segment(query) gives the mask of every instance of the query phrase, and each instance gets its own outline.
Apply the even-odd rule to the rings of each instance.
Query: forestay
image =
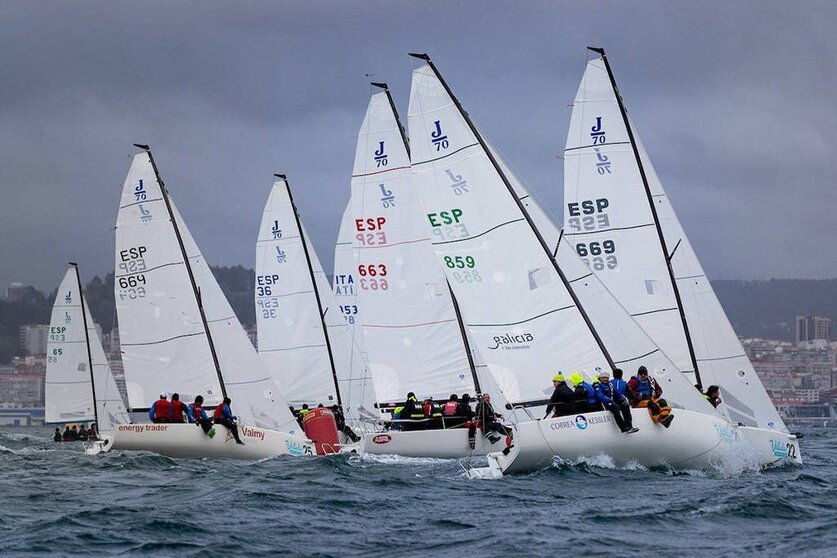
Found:
[[[379,401],[401,401],[410,390],[420,398],[446,399],[451,393],[475,393],[474,368],[469,358],[463,330],[458,320],[444,274],[437,262],[411,174],[408,148],[388,92],[383,91],[372,96],[359,133],[352,180],[351,217],[354,228],[353,245],[355,266],[349,273],[353,274],[358,307],[362,309],[363,344],[366,349]]]
[[[315,251],[297,218],[287,182],[283,177],[277,177],[264,210],[257,246],[255,297],[259,352],[274,379],[290,402],[298,406],[304,403],[314,406],[320,403],[328,406],[341,403],[347,416],[356,412],[358,408],[372,403],[372,396],[365,396],[371,388],[371,379],[361,359],[352,357],[359,354],[351,345],[351,333],[338,308]]]
[[[233,401],[234,412],[247,424],[294,433],[299,427],[225,297],[171,199],[165,199],[148,151],[135,155],[124,185],[116,231],[116,268],[115,291],[129,401],[132,407],[144,407],[153,402],[161,391],[179,392],[183,401],[202,394],[208,407],[217,404],[223,396],[222,388]]]
[[[608,366],[608,359],[582,314],[550,256],[485,150],[430,65],[424,64],[413,72],[409,114],[409,127],[412,139],[414,180],[419,188],[432,230],[434,247],[458,299],[466,324],[498,385],[509,401],[515,403],[536,401],[544,398],[543,389],[557,369],[578,370],[591,377],[597,367]],[[468,185],[467,191],[458,190],[451,176]]]
[[[47,363],[45,385],[45,422],[96,421],[99,432],[105,433],[112,430],[113,424],[130,422],[112,374],[94,323],[88,307],[82,296],[76,267],[72,266],[66,273],[58,290],[52,312],[47,348]],[[82,311],[86,313],[86,321]]]
[[[786,429],[768,397],[722,309],[670,204],[663,188],[629,120],[623,115],[604,59],[598,57],[589,61],[575,100],[565,152],[565,236],[588,265],[655,342],[692,381],[696,382],[695,363],[703,388],[713,384],[721,386],[726,404],[723,408],[732,419],[753,426]]]

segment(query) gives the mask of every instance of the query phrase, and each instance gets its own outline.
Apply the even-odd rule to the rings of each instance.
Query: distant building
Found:
[[[796,343],[810,341],[821,340],[830,341],[832,333],[832,319],[827,317],[798,315],[796,318]]]
[[[0,367],[0,407],[7,408],[32,407],[43,407],[44,397],[45,357],[27,357],[25,359],[15,358],[13,365]]]
[[[13,302],[21,299],[25,293],[26,288],[24,284],[17,282],[13,282],[7,287],[6,292],[6,298],[9,302]]]
[[[39,324],[35,325],[30,325],[21,326],[20,331],[20,346],[24,351],[26,356],[33,356],[46,354],[49,329],[48,325]]]

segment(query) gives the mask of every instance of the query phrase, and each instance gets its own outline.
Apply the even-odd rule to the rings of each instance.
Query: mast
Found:
[[[670,281],[674,294],[695,375],[696,384],[699,390],[703,390],[697,361],[679,290],[671,262],[674,252],[669,253],[648,181],[646,172],[639,153],[631,126],[609,62],[603,48],[588,47],[589,50],[600,55],[603,61],[610,80],[635,158],[645,190],[648,203],[650,208],[668,272]]]
[[[93,370],[92,356],[91,352],[88,326],[86,316],[86,311],[82,285],[77,263],[73,262],[68,263],[75,271],[79,293],[79,296],[83,321],[88,362],[93,400],[94,417],[98,429],[99,425],[97,404],[94,375]]]
[[[223,398],[227,397],[225,386],[219,362],[210,330],[208,324],[203,306],[199,287],[197,285],[194,276],[175,217],[172,210],[166,187],[161,179],[155,162],[149,146],[140,144],[134,144],[134,146],[144,150],[148,156],[154,171],[156,179],[160,187],[161,192],[181,253],[199,311],[203,328],[206,336],[221,389]]]
[[[535,225],[505,174],[480,133],[461,104],[435,66],[427,53],[409,53],[410,56],[424,61],[429,65],[462,116],[492,164],[513,199],[535,235],[550,262],[557,273],[580,313],[611,369],[616,368],[613,360],[568,280],[552,255],[552,251]]]
[[[478,394],[482,393],[472,354],[472,350],[466,334],[465,328],[458,303],[447,279],[445,284],[448,286],[456,317],[470,369],[475,388]],[[371,85],[382,88],[385,92],[398,127],[409,158],[410,156],[410,147],[408,139],[405,132],[405,128],[401,124],[398,112],[386,83],[382,83],[372,82]]]
[[[280,174],[274,174],[275,177],[283,181],[286,188],[303,248],[316,301],[319,315],[330,363],[338,405],[342,408],[342,402],[340,393],[339,384],[327,327],[324,318],[324,314],[320,296],[316,281],[306,240],[303,231],[297,209],[294,202],[289,184],[286,175]]]

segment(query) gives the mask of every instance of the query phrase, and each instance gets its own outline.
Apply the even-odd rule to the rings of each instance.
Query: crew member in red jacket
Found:
[[[168,398],[168,392],[162,392],[159,399],[153,403],[149,411],[149,418],[154,423],[167,423],[171,422],[171,407]]]
[[[184,416],[187,416],[187,408],[185,404],[180,401],[178,393],[173,393],[171,397],[170,408],[171,423],[185,423]]]

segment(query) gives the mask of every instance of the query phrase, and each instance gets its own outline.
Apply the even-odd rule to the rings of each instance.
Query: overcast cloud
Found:
[[[562,152],[573,100],[591,44],[605,47],[631,115],[710,278],[824,278],[837,276],[833,242],[837,229],[835,189],[837,2],[644,2],[346,1],[330,2],[2,2],[0,12],[0,289],[17,280],[50,290],[58,284],[68,260],[78,261],[86,279],[113,268],[113,230],[121,186],[135,142],[151,144],[163,177],[204,254],[212,264],[253,266],[256,231],[274,172],[287,172],[304,220],[325,268],[330,272],[339,220],[348,197],[355,139],[370,93],[369,79],[387,81],[405,119],[413,51],[428,52],[472,116],[553,215],[561,216]]]

